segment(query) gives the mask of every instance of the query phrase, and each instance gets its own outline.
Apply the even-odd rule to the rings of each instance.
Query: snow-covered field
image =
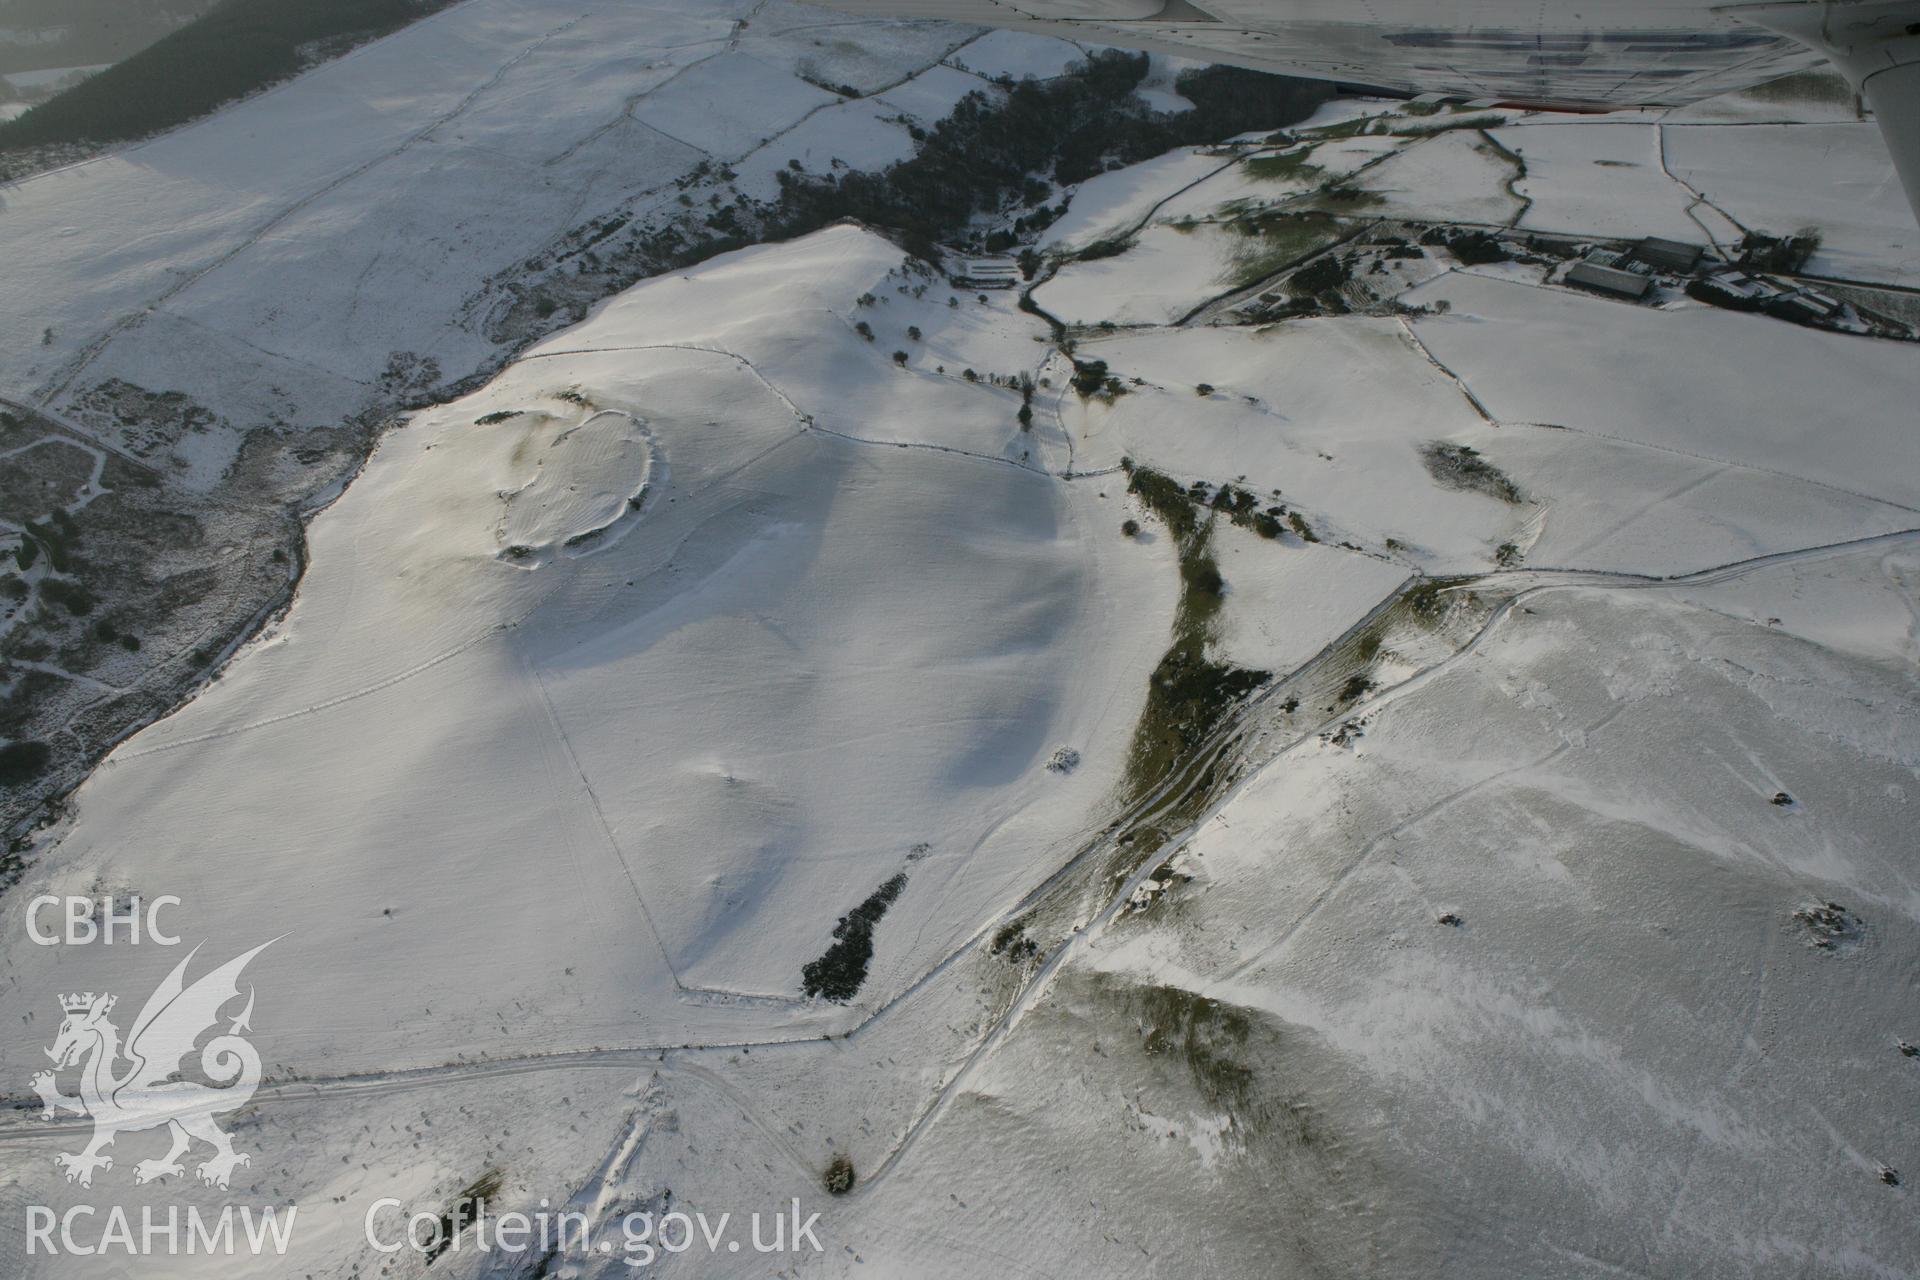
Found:
[[[796,999],[802,965],[827,948],[835,919],[899,871],[908,873],[868,991],[891,996],[1047,873],[1116,778],[1170,603],[1171,585],[1140,569],[1160,558],[1117,537],[1120,500],[1018,460],[1012,398],[996,389],[904,371],[846,327],[857,296],[901,280],[902,254],[874,236],[843,229],[641,287],[522,359],[507,376],[390,434],[360,479],[311,528],[313,565],[290,614],[202,698],[118,751],[92,784],[54,893],[99,876],[137,888],[183,878],[220,889],[218,919],[293,941],[259,963],[304,1012],[286,1057],[336,1073],[597,1044],[784,1038],[847,1023],[847,1015]],[[20,1017],[41,985],[105,986],[62,951],[21,955]],[[538,964],[520,947],[473,951],[472,936],[569,940]],[[1065,776],[1044,767],[1062,745],[1087,762]],[[292,870],[311,886],[295,896],[264,864]],[[916,313],[929,326],[949,313],[944,301]]]
[[[1162,225],[1145,228],[1126,255],[1074,264],[1036,291],[1036,300],[1069,323],[1091,325],[1100,323],[1160,325],[1174,323],[1235,284],[1237,256],[1247,238],[1207,225],[1184,227]]]
[[[1841,278],[1887,282],[1912,287],[1920,284],[1920,237],[1898,181],[1888,166],[1869,122],[1807,124],[1750,134],[1746,125],[1667,127],[1670,170],[1740,225],[1786,231],[1812,226],[1822,234],[1823,249],[1810,268]],[[1817,173],[1818,179],[1794,182],[1779,175]]]
[[[199,549],[173,594],[227,602],[189,617],[162,606],[105,620],[145,643],[135,658],[116,647],[104,659],[70,637],[40,636],[29,649],[39,690],[21,733],[54,744],[55,763],[35,795],[0,797],[7,826],[77,780],[98,753],[195,687],[248,621],[284,604],[285,568],[249,578],[244,565],[292,560],[292,546],[266,544],[257,527],[220,516],[266,504],[276,526],[331,499],[397,408],[466,390],[529,342],[585,316],[590,304],[673,256],[634,247],[711,236],[739,204],[772,194],[775,173],[793,164],[819,172],[877,168],[910,153],[914,135],[987,80],[945,63],[982,34],[937,23],[860,21],[779,0],[733,4],[657,2],[598,9],[568,0],[467,0],[187,128],[10,186],[0,197],[0,393],[85,447],[120,451],[177,499]],[[0,553],[43,510],[0,511]],[[988,72],[1009,54],[988,44],[975,52]],[[622,262],[611,279],[582,270],[603,258]],[[102,556],[123,549],[97,528],[90,534]],[[20,668],[7,669],[0,685],[11,698]]]
[[[1787,232],[1821,178],[1856,172],[1861,127],[1815,112],[1767,124],[1506,121],[1488,136],[1407,116],[1367,133],[1349,103],[1302,128],[1315,170],[1186,151],[1083,183],[1046,243],[1063,252],[1139,230],[1125,252],[1055,266],[1027,312],[1015,293],[958,290],[875,231],[847,224],[643,281],[509,359],[480,387],[407,416],[310,530],[297,600],[185,707],[127,740],[83,786],[9,895],[0,1071],[25,1099],[67,991],[119,992],[128,1016],[186,949],[31,945],[21,906],[40,894],[179,896],[166,922],[211,964],[275,938],[247,973],[266,1083],[228,1127],[252,1158],[224,1188],[132,1181],[156,1134],[126,1133],[88,1188],[58,1176],[89,1126],[23,1108],[0,1120],[0,1271],[93,1275],[11,1230],[37,1205],[299,1205],[289,1257],[135,1259],[127,1275],[634,1275],[625,1214],[818,1211],[822,1251],[658,1253],[650,1264],[686,1275],[1902,1276],[1920,1267],[1911,1194],[1920,893],[1906,809],[1920,775],[1920,504],[1915,345],[1711,309],[1668,291],[1639,307],[1568,290],[1527,262],[1464,265],[1443,245],[1368,240],[1413,221],[1677,236],[1709,215]],[[589,218],[722,156],[747,185],[786,163],[882,162],[982,74],[1055,74],[1074,51],[1058,42],[844,22],[794,7],[622,9],[472,2],[189,131],[10,190],[4,215],[45,251],[0,288],[0,385],[69,398],[108,374],[188,391],[236,422],[346,414],[402,350],[454,377],[505,357],[486,280]],[[561,1254],[379,1253],[362,1224],[381,1196],[436,1216],[491,1177],[496,1211],[568,1206],[592,1222],[592,1242]],[[1233,324],[1250,260],[1278,273],[1301,226],[1386,252],[1367,305]],[[1833,227],[1821,269],[1895,281],[1916,270],[1910,231],[1869,213]],[[1800,184],[1688,191],[1677,165],[1715,128],[1739,132],[1742,164],[1800,166]],[[1249,698],[1182,738],[1167,701],[1238,667],[1271,673]],[[865,936],[854,992],[810,997],[810,964]],[[1263,257],[1228,222],[1256,206],[1281,220]],[[189,440],[179,470],[217,476],[217,445]],[[845,1196],[821,1185],[836,1156],[857,1174]]]
[[[1649,591],[1547,586],[1523,597],[1466,652],[1366,708],[1364,736],[1348,748],[1311,738],[1257,775],[1192,835],[1178,861],[1193,877],[1146,916],[1092,937],[1004,1049],[1009,1063],[1047,1059],[1091,1038],[1112,1047],[1097,1071],[998,1075],[923,1157],[934,1168],[991,1167],[1018,1117],[1036,1162],[1074,1142],[1099,1167],[1145,1164],[1130,1189],[1201,1182],[1233,1197],[1258,1178],[1281,1274],[1425,1275],[1443,1253],[1448,1275],[1896,1275],[1911,1271],[1919,1242],[1903,1189],[1883,1185],[1878,1168],[1912,1161],[1912,1063],[1894,1043],[1911,1026],[1918,878],[1906,839],[1919,729],[1912,684],[1917,544],[1912,539],[1703,585]],[[1845,649],[1764,623],[1761,616],[1814,581],[1857,632]],[[1834,899],[1866,921],[1859,948],[1824,952],[1792,913]],[[1207,1006],[1148,1016],[1188,1054],[1170,1062],[1135,1030],[1151,992],[1172,988]],[[876,1218],[908,1198],[890,1186],[876,1196]],[[1137,1127],[1118,1123],[1123,1099],[1141,1115]]]
[[[0,380],[61,410],[86,386],[115,376],[148,388],[181,391],[233,422],[331,423],[362,409],[394,361],[430,360],[455,380],[503,354],[485,321],[496,303],[489,281],[600,214],[672,207],[682,179],[701,163],[779,167],[791,157],[874,167],[911,150],[904,119],[882,125],[869,103],[822,89],[808,79],[872,92],[909,84],[938,63],[975,33],[941,24],[860,23],[779,0],[764,4],[653,3],[593,10],[571,0],[469,0],[191,128],[18,185],[7,191],[3,233],[16,252],[0,285]],[[208,484],[231,459],[235,438],[199,439],[175,465]],[[951,89],[924,104],[938,118]]]

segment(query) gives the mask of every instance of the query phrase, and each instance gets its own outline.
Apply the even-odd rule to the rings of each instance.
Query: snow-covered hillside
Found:
[[[892,996],[1048,873],[1115,783],[1172,600],[1167,553],[1121,541],[1122,493],[1097,477],[1065,482],[1031,459],[1012,392],[897,367],[851,328],[861,293],[888,293],[887,327],[917,321],[930,347],[984,339],[1034,359],[1044,327],[1021,313],[893,293],[922,279],[885,240],[847,228],[642,286],[524,358],[487,388],[389,434],[363,475],[311,529],[312,564],[292,612],[191,706],[128,743],[91,785],[62,884],[99,876],[140,890],[182,876],[221,888],[221,917],[262,935],[300,937],[281,960],[307,1027],[286,1056],[334,1073],[598,1044],[785,1038],[852,1024],[853,1014],[797,1000],[802,966],[827,948],[835,918],[901,871],[908,889],[889,916],[868,998]],[[475,935],[556,941],[546,963],[518,947],[474,951]],[[1067,774],[1044,767],[1063,745],[1087,762]],[[118,835],[132,823],[147,832],[135,851]],[[72,955],[24,954],[66,969]]]
[[[808,78],[876,94],[930,69],[972,33],[938,24],[859,24],[792,4],[649,4],[590,9],[568,0],[511,3],[470,0],[194,127],[22,184],[6,193],[5,236],[36,251],[15,255],[0,292],[0,378],[60,411],[88,385],[116,376],[149,388],[178,390],[232,422],[334,423],[358,411],[397,354],[435,361],[445,377],[461,378],[497,353],[469,314],[487,305],[487,281],[576,227],[628,203],[675,205],[680,179],[702,164],[744,165],[762,151],[784,166],[787,133],[812,117],[872,116],[875,105],[816,87]],[[899,156],[910,146],[902,118],[882,129],[837,129],[836,155],[853,166]],[[236,446],[218,434],[174,450],[180,468],[211,483]],[[949,104],[975,77],[958,77]]]
[[[72,783],[115,741],[177,703],[263,616],[283,605],[300,550],[293,515],[330,501],[397,409],[454,393],[542,334],[566,325],[617,284],[585,270],[588,262],[664,235],[695,244],[747,200],[770,196],[776,171],[843,172],[880,167],[911,153],[914,135],[995,76],[1043,53],[1059,68],[1080,50],[1054,41],[1003,42],[939,23],[861,22],[782,1],[612,6],[468,0],[185,129],[10,186],[0,198],[0,401],[0,449],[38,462],[55,454],[16,452],[52,440],[114,471],[93,496],[73,493],[57,469],[33,478],[48,487],[0,504],[0,554],[11,555],[32,523],[71,519],[93,562],[101,607],[78,623],[37,595],[47,560],[23,578],[35,593],[21,609],[0,598],[8,736],[46,743],[53,760],[28,792],[0,794],[0,822],[11,828]],[[87,629],[102,621],[140,647],[98,643]],[[172,526],[156,525],[146,491],[171,507]],[[964,49],[969,71],[942,61]]]
[[[1742,229],[1796,232],[1806,199],[1692,190],[1685,172],[1592,176],[1668,156],[1680,129],[1737,128],[1744,156],[1793,157],[1807,185],[1856,171],[1873,129],[1771,103],[1772,120],[1547,122],[1339,102],[1287,137],[1181,151],[1068,191],[1028,290],[965,290],[873,229],[847,224],[648,279],[538,342],[456,398],[407,415],[311,527],[298,597],[187,706],[120,745],[38,843],[13,903],[41,894],[180,896],[170,923],[212,963],[276,938],[248,972],[266,1083],[229,1127],[254,1160],[226,1188],[131,1181],[155,1134],[127,1134],[90,1188],[58,1176],[90,1126],[23,1107],[0,1122],[0,1215],[86,1203],[300,1206],[290,1257],[136,1259],[128,1275],[633,1275],[628,1213],[818,1210],[822,1251],[650,1253],[649,1265],[682,1275],[1904,1276],[1920,1266],[1913,1193],[1920,892],[1906,812],[1920,767],[1919,347],[1893,334],[1914,233],[1868,208],[1780,286],[1852,290],[1808,323],[1707,304],[1658,271],[1637,303],[1575,290],[1568,265],[1661,233],[1731,257]],[[59,406],[112,369],[185,387],[223,413],[347,413],[399,339],[450,375],[498,355],[479,253],[525,257],[595,200],[695,131],[741,175],[815,126],[820,149],[895,127],[859,101],[818,101],[770,7],[717,25],[696,8],[577,18],[477,0],[444,18],[519,32],[526,51],[488,71],[450,59],[386,127],[394,148],[294,205],[200,227],[208,271],[173,288],[134,250],[61,320],[52,349],[13,354]],[[0,1068],[24,1099],[67,991],[145,993],[179,960],[170,948],[38,947],[5,933]],[[451,1221],[477,1185],[504,1211],[566,1205],[592,1222],[591,1242],[556,1254],[377,1252],[362,1224],[380,1198]],[[906,28],[817,76],[884,82],[948,57],[896,91],[934,114],[984,65],[1057,72],[1060,45],[995,35],[953,54],[932,29]],[[406,55],[405,35],[354,56],[373,111]],[[299,361],[305,382],[221,373],[236,343]],[[142,310],[104,340],[58,337],[120,291]],[[543,106],[562,65],[597,105],[566,124]],[[11,1274],[76,1274],[12,1235],[0,1247]],[[430,211],[365,244],[351,222],[369,207]],[[134,151],[95,175],[168,198]],[[26,209],[54,228],[74,206],[51,184]],[[188,481],[219,459],[194,443],[168,453]],[[276,302],[254,270],[307,291]]]

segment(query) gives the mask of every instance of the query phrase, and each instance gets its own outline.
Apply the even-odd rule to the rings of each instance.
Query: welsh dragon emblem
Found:
[[[271,942],[252,949],[187,985],[183,976],[198,947],[177,965],[149,997],[132,1024],[123,1046],[118,1028],[109,1018],[118,997],[93,992],[61,996],[64,1018],[53,1046],[46,1051],[56,1068],[36,1073],[30,1082],[50,1118],[62,1111],[88,1116],[94,1121],[94,1136],[82,1152],[55,1156],[68,1181],[90,1187],[95,1170],[112,1168],[113,1158],[102,1153],[120,1134],[167,1126],[173,1143],[164,1157],[139,1161],[134,1168],[136,1182],[144,1184],[185,1172],[180,1161],[196,1139],[214,1148],[212,1156],[197,1167],[199,1179],[224,1190],[235,1167],[252,1163],[249,1155],[235,1151],[227,1134],[214,1121],[214,1116],[240,1108],[253,1096],[262,1076],[258,1052],[240,1033],[249,1029],[254,1001],[251,986],[242,1012],[198,1049],[198,1073],[207,1081],[180,1078],[203,1033],[219,1026],[221,1008],[240,995],[238,980],[243,968]],[[80,1066],[79,1095],[73,1098],[59,1092],[56,1072]]]

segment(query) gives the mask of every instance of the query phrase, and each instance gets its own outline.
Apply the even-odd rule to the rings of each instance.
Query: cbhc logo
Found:
[[[161,931],[159,916],[162,907],[180,905],[182,899],[172,895],[160,896],[144,904],[138,896],[132,897],[123,910],[115,911],[115,898],[109,895],[98,900],[87,896],[42,895],[33,899],[28,908],[28,933],[34,943],[45,946],[90,944],[97,940],[111,946],[116,940],[116,931],[127,944],[141,943],[143,921],[147,939],[161,945],[177,945],[182,939]],[[59,932],[43,932],[41,925],[42,910],[48,906],[63,907],[63,915],[57,918],[65,927]]]

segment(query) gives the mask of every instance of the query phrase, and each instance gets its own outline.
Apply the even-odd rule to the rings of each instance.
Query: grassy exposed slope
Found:
[[[1270,672],[1244,669],[1210,659],[1206,653],[1223,601],[1224,584],[1211,550],[1212,520],[1202,520],[1188,495],[1168,476],[1137,466],[1132,469],[1129,490],[1165,524],[1180,550],[1181,593],[1170,645],[1150,677],[1148,698],[1132,745],[1128,771],[1130,799],[1142,798],[1167,778],[1197,748],[1236,702],[1269,681]]]
[[[1340,223],[1325,213],[1316,210],[1303,213],[1272,213],[1238,220],[1230,225],[1246,239],[1236,247],[1226,282],[1236,288],[1252,285],[1338,242],[1345,232]]]

